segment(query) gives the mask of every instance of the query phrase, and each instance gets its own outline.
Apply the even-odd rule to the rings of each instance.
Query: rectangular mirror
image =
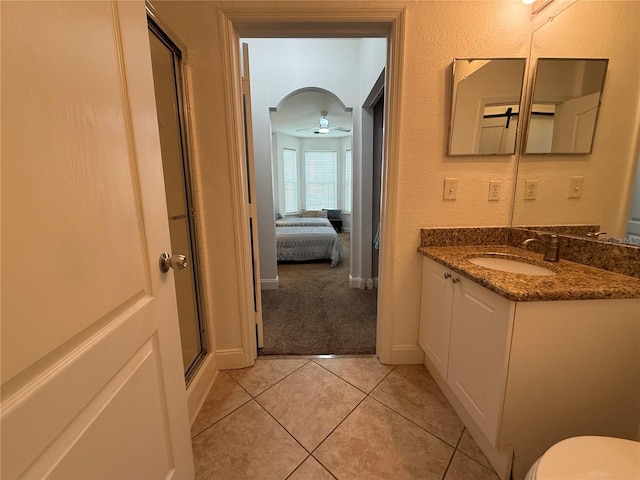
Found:
[[[539,58],[537,65],[527,131],[525,154],[591,154],[596,124],[603,88],[608,59],[579,59]]]
[[[517,128],[520,110],[522,90],[526,58],[512,58],[510,59],[455,59],[453,63],[453,83],[451,117],[448,156],[486,155],[511,155],[515,153]]]

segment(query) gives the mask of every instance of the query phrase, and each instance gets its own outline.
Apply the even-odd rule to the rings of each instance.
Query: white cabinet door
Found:
[[[116,479],[193,479],[193,467],[173,275],[160,273],[158,258],[170,245],[144,2],[1,2],[2,60],[2,339],[1,478]]]
[[[451,280],[451,272],[441,265],[425,257],[423,261],[423,270],[419,341],[420,346],[443,378],[447,379],[447,374],[453,293],[453,284]]]
[[[509,355],[509,350],[515,303],[508,300],[462,277],[455,285],[452,318],[448,373],[447,382],[489,441],[495,446],[501,417],[505,389]]]

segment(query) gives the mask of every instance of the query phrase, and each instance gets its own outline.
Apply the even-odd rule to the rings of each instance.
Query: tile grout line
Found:
[[[497,476],[497,474],[493,468],[490,468],[483,464],[478,461],[467,454],[463,451],[456,448],[455,452],[458,452],[463,455],[470,460],[477,464],[481,467],[492,473]]]
[[[367,392],[347,380],[338,374],[320,364],[319,364],[312,359],[311,362],[322,368],[333,375],[355,388],[364,394],[367,395],[375,389],[395,368],[394,366],[384,375],[382,379],[375,384],[371,389],[370,392]]]
[[[372,395],[378,386],[396,369],[397,365],[392,365],[390,370],[374,385],[368,393],[358,387],[336,373],[318,363],[312,358],[307,358],[305,362],[255,395],[251,394],[236,378],[225,371],[221,372],[231,378],[250,398],[213,423],[202,430],[191,438],[192,443],[205,432],[249,403],[253,401],[289,435],[308,454],[286,478],[290,478],[310,457],[318,462],[334,479],[338,479],[314,454],[327,440],[358,408],[368,397],[393,412],[453,449],[451,456],[442,475],[441,480],[445,479],[457,451],[465,457],[489,472],[495,476],[496,472],[459,449],[460,444],[466,428],[463,423],[463,428],[454,446],[427,429]],[[322,440],[314,449],[308,449],[267,410],[256,398],[261,395],[310,363],[320,367],[365,395],[346,415]]]
[[[255,399],[251,399],[278,424],[296,443],[300,445],[303,450],[308,454],[306,458],[312,454],[287,428],[283,425],[260,403]],[[301,462],[302,463],[305,461]]]
[[[325,367],[317,363],[313,360],[309,360],[327,371],[365,394],[365,398],[354,407],[349,413],[318,445],[315,449],[311,451],[311,456],[320,447],[349,416],[368,398],[370,398],[391,411],[395,413],[422,430],[453,449],[452,454],[446,467],[443,474],[443,479],[446,474],[460,442],[465,429],[464,424],[461,432],[454,446],[436,434],[396,410],[382,401],[371,395],[378,386],[398,367],[394,364],[392,367],[378,383],[373,387],[369,393],[363,391],[343,378],[339,375]],[[329,471],[331,471],[324,465],[314,456],[315,459]],[[480,463],[469,457],[470,459],[479,464]]]
[[[460,443],[466,427],[464,427],[454,447],[451,455],[444,471],[442,475],[441,480],[445,479],[455,455],[458,450],[458,447]]]
[[[365,394],[364,398],[354,406],[348,414],[327,434],[323,439],[310,453],[313,457],[319,463],[330,473],[336,478],[328,467],[322,463],[322,462],[312,454],[317,451],[320,446],[327,441],[327,440],[356,410],[369,396],[368,394]]]
[[[222,417],[211,424],[198,433],[191,437],[191,441],[195,440],[195,439],[227,417],[250,402],[253,398],[250,393],[231,376],[227,372],[221,372],[225,374],[233,380],[248,394],[250,398],[242,403]],[[214,389],[212,387],[211,391]]]
[[[430,431],[425,427],[419,424],[404,414],[396,410],[392,407],[388,405],[381,400],[373,396],[371,396],[372,399],[379,403],[400,416],[414,425],[418,427],[427,433],[433,436],[442,442],[451,447],[455,449],[456,447],[449,442],[442,438],[438,435]],[[463,426],[463,432],[464,430],[464,424]]]
[[[364,394],[364,396],[361,401],[357,403],[339,423],[331,430],[315,448],[311,451],[310,455],[335,479],[338,479],[331,471],[328,466],[324,465],[318,458],[313,455],[320,447],[355,411],[366,399],[370,397],[370,393],[395,369],[394,365],[383,377],[383,378],[372,387],[369,393],[364,391],[351,383],[347,380],[336,373],[319,364],[313,359],[310,361],[334,376],[355,388],[360,392]]]
[[[250,398],[216,421],[195,435],[190,438],[192,442],[203,433],[247,404],[252,400],[256,401],[257,404],[264,408],[255,398],[266,391],[289,376],[299,369],[308,364],[312,360],[307,360],[307,361],[288,374],[287,375],[266,388],[254,396],[233,376],[225,371],[220,371],[230,378],[248,394]],[[254,368],[253,367],[244,367],[247,368]]]
[[[306,359],[307,361],[287,374],[283,377],[259,392],[255,395],[252,395],[251,393],[247,391],[252,398],[255,399],[281,382],[296,372],[300,369],[307,365],[312,361],[308,359]],[[250,367],[248,368],[252,368],[254,367]]]

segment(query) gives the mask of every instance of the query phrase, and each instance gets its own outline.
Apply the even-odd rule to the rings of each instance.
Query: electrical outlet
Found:
[[[525,191],[524,196],[525,200],[533,200],[536,198],[537,192],[537,186],[538,180],[525,180]]]
[[[445,178],[444,184],[443,197],[444,200],[455,200],[457,195],[457,185],[458,179],[452,178]]]
[[[490,181],[489,186],[489,195],[488,197],[489,201],[496,201],[500,199],[500,195],[501,181]]]
[[[584,176],[575,176],[570,178],[569,183],[569,187],[568,198],[578,198],[582,196],[583,187],[584,183]]]

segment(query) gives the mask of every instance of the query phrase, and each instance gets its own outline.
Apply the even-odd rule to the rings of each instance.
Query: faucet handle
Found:
[[[548,239],[552,245],[557,244],[558,242],[558,236],[557,234],[549,233],[539,233],[539,237],[542,239],[546,240]]]

